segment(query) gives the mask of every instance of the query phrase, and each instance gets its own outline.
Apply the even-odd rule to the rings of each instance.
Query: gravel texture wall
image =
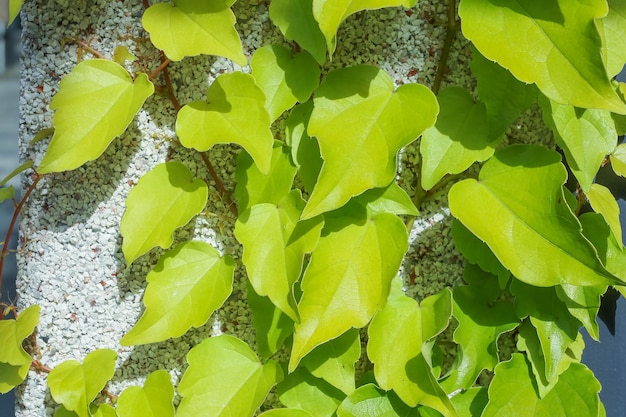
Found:
[[[130,384],[138,384],[149,372],[162,368],[169,370],[176,382],[184,368],[184,354],[207,335],[223,332],[236,335],[254,346],[251,319],[245,305],[245,270],[238,263],[233,294],[206,326],[191,331],[179,339],[138,347],[122,347],[118,342],[141,315],[145,275],[161,253],[156,249],[127,268],[122,255],[119,225],[127,194],[140,177],[157,164],[173,157],[183,160],[199,177],[210,178],[200,158],[175,144],[175,114],[166,94],[154,94],[123,136],[115,140],[102,157],[71,172],[53,175],[42,181],[32,195],[22,217],[18,259],[18,302],[20,309],[38,303],[43,309],[37,337],[42,363],[52,367],[68,359],[81,359],[95,348],[110,348],[118,352],[118,367],[109,389],[116,394]],[[140,25],[144,6],[140,0],[84,0],[65,6],[66,0],[26,0],[22,11],[23,53],[21,68],[20,128],[21,158],[40,161],[48,142],[28,143],[42,129],[51,127],[53,114],[47,107],[61,80],[79,60],[91,58],[83,43],[109,57],[117,45],[127,45],[138,58],[132,69],[150,72],[160,65],[158,54]],[[385,68],[398,85],[409,82],[432,83],[445,35],[446,1],[423,1],[415,9],[392,8],[358,13],[345,22],[338,33],[338,49],[325,70],[364,62]],[[423,207],[412,231],[407,264],[418,264],[399,271],[408,293],[420,298],[461,282],[462,262],[451,240],[444,192]],[[180,104],[204,98],[209,84],[220,72],[236,70],[249,71],[248,67],[241,68],[224,58],[198,57],[171,64],[170,72]],[[212,189],[208,210],[176,234],[177,240],[193,235],[214,245],[217,249],[241,259],[241,248],[233,236],[233,218],[216,190]],[[285,40],[269,20],[266,2],[241,0],[233,6],[246,54],[249,58],[255,49],[267,44],[285,44]],[[19,390],[17,416],[34,417],[52,416],[55,408],[45,384],[45,375],[32,372]],[[469,71],[470,45],[458,35],[452,49],[444,82],[473,90],[474,82]],[[235,161],[239,148],[219,145],[208,153],[227,189],[233,190]],[[550,135],[536,130],[533,109],[522,118],[508,140],[529,141]],[[410,192],[415,183],[415,146],[403,150],[398,182]],[[276,137],[280,137],[282,129],[280,121],[275,126]],[[32,180],[27,176],[23,177],[24,187]]]

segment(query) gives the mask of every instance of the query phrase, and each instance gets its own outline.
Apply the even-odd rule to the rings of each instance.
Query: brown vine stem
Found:
[[[238,213],[237,207],[231,198],[230,195],[223,185],[223,184],[219,176],[215,170],[206,153],[207,152],[200,152],[202,158],[213,179],[218,190],[222,198],[225,199],[231,212],[237,217]]]
[[[71,42],[76,44],[80,46],[82,48],[86,50],[98,58],[103,59],[109,59],[101,53],[96,50],[83,41],[79,39],[75,38],[65,38],[64,40],[67,42]]]
[[[29,197],[32,192],[35,188],[37,184],[43,176],[35,172],[35,176],[34,180],[20,201],[15,208],[11,221],[9,225],[7,233],[2,250],[0,254],[0,295],[2,292],[2,281],[4,266],[4,262],[7,255],[10,240],[12,232],[14,228],[18,217],[26,201]],[[2,311],[0,311],[0,319],[4,319],[4,315]]]

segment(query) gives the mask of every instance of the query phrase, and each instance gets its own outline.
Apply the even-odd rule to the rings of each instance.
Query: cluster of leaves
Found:
[[[68,360],[48,373],[49,392],[61,406],[54,416],[252,416],[273,387],[284,407],[264,412],[267,417],[355,416],[604,416],[598,380],[580,361],[583,348],[581,325],[597,340],[599,298],[611,284],[621,291],[626,280],[626,259],[617,203],[608,189],[592,181],[600,167],[609,162],[618,175],[626,176],[626,144],[618,145],[617,136],[624,133],[626,85],[611,80],[626,62],[626,2],[622,0],[560,0],[524,1],[460,0],[461,31],[476,47],[471,69],[477,79],[477,99],[461,87],[449,87],[435,94],[424,85],[406,84],[398,88],[382,69],[363,65],[341,68],[321,75],[320,67],[335,51],[338,27],[349,16],[362,10],[394,6],[414,7],[416,0],[271,0],[269,17],[289,41],[298,42],[300,53],[273,44],[256,50],[250,61],[251,74],[236,72],[219,75],[208,89],[206,100],[189,102],[177,113],[176,132],[182,146],[204,152],[223,142],[243,147],[237,162],[235,197],[239,213],[233,232],[242,245],[249,286],[247,301],[255,319],[257,355],[246,343],[230,335],[207,338],[187,354],[188,367],[176,389],[182,400],[175,411],[172,401],[176,390],[163,369],[147,376],[144,386],[125,389],[113,405],[91,403],[114,373],[116,353],[97,349],[80,362]],[[147,276],[144,314],[120,342],[124,345],[148,344],[180,336],[191,328],[203,325],[232,292],[234,260],[201,241],[189,241],[172,247],[172,233],[205,209],[209,187],[181,162],[169,161],[152,168],[129,193],[121,226],[124,258],[129,265],[156,246],[167,249]],[[131,74],[116,60],[96,59],[80,62],[63,80],[49,107],[54,110],[54,135],[36,173],[42,175],[74,169],[97,157],[122,133],[155,89],[147,74]],[[464,286],[445,290],[418,302],[404,294],[395,276],[407,250],[408,232],[401,216],[419,215],[413,200],[395,181],[398,151],[421,136],[420,189],[428,190],[482,162],[479,177],[458,180],[449,191],[449,209],[456,219],[452,237],[466,261]],[[172,61],[204,53],[226,57],[241,65],[247,64],[231,9],[234,0],[177,0],[148,7],[141,21],[153,44]],[[24,379],[32,359],[20,346],[37,325],[39,309],[33,305],[14,319],[0,322],[0,392],[6,392]],[[568,174],[558,152],[536,145],[500,145],[506,131],[522,112],[537,101],[579,186],[576,195],[565,188]],[[448,327],[452,316],[459,323],[453,337],[459,348],[456,363],[444,374],[437,336]],[[508,361],[499,361],[497,342],[501,334],[516,330],[518,351]],[[366,351],[373,370],[355,382],[355,364],[361,355],[360,332],[367,326]],[[287,111],[285,142],[274,140],[270,125]],[[475,384],[482,370],[495,372],[488,388]],[[288,343],[289,363],[278,363],[273,356]],[[580,206],[587,198],[594,211],[579,216]],[[292,186],[297,175],[309,199]]]

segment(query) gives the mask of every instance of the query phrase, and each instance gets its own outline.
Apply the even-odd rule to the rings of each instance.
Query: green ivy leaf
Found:
[[[5,394],[24,381],[33,358],[23,349],[22,344],[24,340],[32,334],[39,321],[40,313],[40,307],[37,305],[32,305],[21,312],[16,319],[6,319],[0,321],[0,394]]]
[[[493,154],[496,144],[490,142],[489,127],[485,105],[480,102],[476,103],[469,92],[459,87],[449,87],[442,90],[437,97],[440,107],[440,111],[434,126],[427,129],[423,133],[420,148],[422,159],[421,181],[424,189],[429,190],[446,174],[456,174],[462,172],[475,162],[481,162],[489,158]]]
[[[234,232],[236,237],[244,247],[243,260],[250,281],[256,292],[263,296],[267,295],[272,301],[277,306],[295,322],[300,321],[292,286],[300,278],[305,254],[311,252],[317,244],[324,220],[320,217],[299,222],[300,215],[305,204],[301,197],[299,190],[294,190],[277,204],[264,203],[255,205],[240,215],[236,223]]]
[[[15,191],[14,186],[10,185],[7,187],[0,187],[0,204],[7,200],[12,200],[15,196]]]
[[[277,409],[269,410],[259,415],[259,417],[316,417],[307,411],[299,409],[289,408],[279,408]]]
[[[609,226],[617,241],[621,244],[622,240],[622,230],[620,220],[620,208],[615,198],[609,189],[602,185],[594,182],[586,193],[586,195],[593,210],[601,215]]]
[[[602,53],[608,75],[611,78],[620,73],[626,61],[626,3],[621,0],[608,0],[609,9],[608,14],[600,19],[596,19],[596,25],[603,42]]]
[[[294,106],[296,102],[306,102],[319,84],[320,74],[320,69],[314,58],[308,52],[301,52],[294,55],[286,47],[275,45],[268,45],[256,50],[251,60],[252,75],[256,83],[266,96],[266,108],[273,123],[284,111]]]
[[[156,47],[164,51],[168,58],[176,62],[187,56],[206,54],[227,57],[241,66],[246,65],[247,59],[243,53],[240,38],[234,27],[236,19],[230,8],[235,0],[175,0],[174,4],[166,3],[160,3],[150,6],[143,14],[142,23],[152,42]]]
[[[193,148],[199,151],[205,151],[217,144],[234,143],[241,145],[252,157],[262,173],[269,173],[274,140],[270,128],[270,118],[265,106],[266,97],[262,91],[255,83],[254,79],[251,75],[238,72],[221,74],[210,86],[207,93],[207,101],[194,101],[184,106],[178,113],[176,124],[176,132],[185,147]]]
[[[418,0],[313,0],[313,14],[326,40],[328,50],[331,55],[334,52],[336,44],[336,33],[341,23],[349,16],[359,11],[368,9],[369,10],[378,9],[386,7],[402,6],[409,8],[414,7]]]
[[[309,101],[301,105],[296,106],[291,112],[285,123],[286,138],[286,142],[291,148],[291,153],[292,159],[298,170],[298,177],[302,182],[306,191],[310,194],[314,188],[323,163],[320,152],[318,142],[307,134],[307,129],[313,108],[313,102]]]
[[[607,285],[589,286],[576,286],[564,284],[564,285],[554,287],[558,297],[566,306],[570,314],[580,322],[581,322],[593,339],[599,341],[599,331],[596,319],[600,306],[600,299],[607,289]]]
[[[388,187],[371,189],[356,197],[352,200],[357,204],[361,204],[366,208],[370,217],[377,215],[375,214],[389,213],[399,215],[404,215],[417,216],[419,212],[404,189],[403,189],[394,181]]]
[[[148,274],[146,278],[148,285],[144,295],[144,303],[146,310],[137,323],[121,340],[121,344],[126,346],[151,343],[181,336],[190,328],[204,325],[212,313],[223,304],[232,291],[234,261],[227,255],[221,257],[218,251],[206,242],[188,241],[177,246],[162,255],[157,264]]]
[[[559,298],[554,287],[542,288],[533,286],[514,280],[511,285],[511,291],[515,297],[515,307],[516,313],[519,318],[529,317],[531,325],[536,329],[545,362],[545,368],[543,372],[544,380],[549,382],[558,376],[559,364],[567,349],[576,340],[580,324],[578,320],[570,314],[566,306]]]
[[[306,410],[318,417],[332,417],[341,401],[345,398],[345,394],[322,379],[314,376],[304,368],[300,367],[286,377],[284,381],[277,385],[276,393],[281,403],[287,407]]]
[[[337,410],[337,417],[394,417],[398,416],[407,417],[419,417],[420,415],[417,409],[411,408],[405,404],[391,391],[384,391],[373,384],[366,384],[356,389],[353,393],[346,397]]]
[[[359,328],[364,326],[376,312],[385,305],[391,280],[396,274],[402,258],[408,247],[408,239],[405,226],[399,218],[390,214],[380,214],[366,220],[347,217],[328,218],[318,245],[312,253],[310,262],[303,276],[302,285],[303,295],[298,305],[301,321],[295,325],[294,341],[288,369],[293,370],[304,356],[317,346],[342,334],[352,327]]]
[[[171,380],[170,374],[164,370],[158,370],[153,372],[147,377],[143,387],[133,386],[127,388],[120,394],[117,404],[117,415],[120,417],[133,417],[141,415],[147,417],[174,417],[175,410],[173,404],[174,390]]]
[[[270,3],[269,12],[270,18],[288,40],[294,41],[313,56],[320,65],[324,65],[326,58],[326,42],[323,34],[320,29],[318,24],[313,15],[313,0],[274,0]]]
[[[622,114],[626,114],[626,107],[611,86],[601,56],[601,40],[593,20],[607,15],[608,9],[606,0],[597,0],[582,2],[578,0],[563,0],[553,1],[548,4],[541,0],[530,0],[522,3],[516,0],[463,0],[459,6],[463,34],[470,40],[486,58],[497,61],[501,66],[510,70],[520,81],[536,84],[545,95],[556,102],[584,108],[599,108]]]
[[[128,46],[124,45],[118,45],[115,49],[112,57],[113,61],[123,66],[126,61],[134,61],[138,58],[130,52]]]
[[[170,247],[172,243],[172,234],[178,228],[186,224],[205,207],[208,196],[208,188],[205,182],[199,179],[194,179],[192,173],[183,163],[172,161],[157,165],[140,179],[134,188],[130,191],[126,200],[126,210],[121,220],[120,232],[123,237],[122,250],[128,265],[154,247],[159,246],[165,249]]]
[[[112,61],[101,59],[94,59],[81,62],[74,67],[71,73],[62,79],[58,91],[49,104],[50,110],[56,110],[53,120],[55,131],[49,146],[38,168],[40,174],[72,170],[89,161],[97,159],[115,138],[124,132],[147,98],[153,94],[154,87],[145,74],[141,73],[133,80],[128,72],[120,65]]]
[[[278,204],[284,198],[289,194],[296,174],[296,169],[292,164],[289,157],[289,149],[280,142],[275,140],[273,147],[269,173],[265,174],[261,173],[250,155],[246,152],[242,152],[238,155],[235,176],[237,183],[234,194],[237,202],[239,212],[242,213],[249,209],[251,206],[262,203]]]
[[[435,298],[444,297],[443,302],[440,300],[424,301],[421,306],[413,299],[405,295],[401,289],[401,284],[397,279],[392,286],[386,306],[374,316],[368,330],[369,339],[367,349],[368,356],[373,363],[376,380],[382,389],[393,390],[405,403],[412,407],[422,404],[437,410],[446,416],[458,416],[456,410],[437,381],[423,351],[423,342],[444,330],[452,312],[450,291],[446,290]]]
[[[499,364],[495,369],[495,376],[489,387],[489,401],[481,417],[507,416],[507,417],[561,416],[594,417],[599,416],[600,402],[598,396],[601,387],[591,371],[582,364],[574,363],[560,377],[558,382],[544,398],[538,398],[533,381],[530,376],[530,370],[522,354],[515,353],[511,360]]]
[[[75,360],[68,360],[56,366],[48,375],[47,382],[51,395],[56,402],[61,404],[69,411],[73,411],[80,417],[90,417],[89,405],[112,377],[114,373],[117,355],[114,351],[107,349],[98,349],[88,354],[85,358],[83,364]]]
[[[610,156],[611,165],[614,172],[619,176],[626,177],[626,143],[621,143],[623,144],[618,145],[615,149]]]
[[[438,109],[435,97],[429,89],[422,85],[406,83],[395,91],[392,79],[381,69],[363,65],[332,71],[315,93],[314,106],[308,126],[308,134],[317,138],[324,161],[318,180],[303,213],[303,218],[311,218],[321,213],[341,207],[351,198],[371,188],[387,187],[396,175],[398,150],[415,140],[423,130],[433,125]]]
[[[471,263],[478,266],[482,270],[498,277],[499,285],[501,289],[505,288],[511,275],[509,271],[504,267],[486,244],[478,238],[458,220],[454,219],[451,229],[451,233],[457,250]]]
[[[290,318],[274,305],[268,297],[258,296],[248,281],[247,290],[247,301],[252,313],[253,323],[256,333],[256,344],[262,358],[266,359],[275,354],[285,341],[293,332],[293,322]]]
[[[33,167],[34,164],[32,160],[27,160],[15,169],[0,181],[0,187],[3,186],[13,178],[25,171]]]
[[[302,363],[307,370],[313,375],[326,381],[343,392],[348,395],[355,390],[355,369],[354,365],[359,359],[361,352],[359,333],[358,329],[350,329],[342,335],[323,344],[317,347],[302,359]]]
[[[617,135],[611,113],[605,110],[589,109],[577,109],[570,105],[563,105],[548,100],[541,95],[539,102],[543,111],[545,123],[554,131],[556,143],[564,150],[567,162],[584,192],[589,190],[605,156],[613,152],[616,146],[616,139]]]
[[[499,362],[497,341],[500,335],[513,329],[518,326],[520,321],[514,313],[514,305],[502,299],[502,291],[499,286],[497,278],[481,270],[475,265],[469,264],[465,266],[464,278],[470,285],[455,287],[454,292],[454,309],[453,314],[459,324],[453,335],[454,341],[460,345],[458,363],[457,367],[450,377],[443,384],[446,391],[450,392],[459,388],[466,389],[474,384],[478,376],[483,369],[492,370]]]
[[[498,152],[483,166],[478,180],[468,179],[454,184],[449,194],[451,213],[479,238],[487,243],[497,257],[517,278],[532,285],[547,286],[561,284],[584,285],[601,285],[619,282],[617,278],[603,267],[594,248],[581,234],[580,224],[568,206],[562,190],[567,175],[558,153],[535,145],[512,145]]]
[[[488,402],[488,391],[486,387],[471,387],[468,389],[458,393],[451,398],[451,401],[459,412],[459,417],[480,417],[484,409]]]
[[[188,366],[177,388],[182,399],[176,413],[176,417],[189,417],[201,415],[210,415],[216,417],[239,416],[252,416],[264,400],[270,390],[283,376],[283,372],[276,362],[272,361],[261,364],[255,354],[246,343],[232,336],[223,335],[208,338],[191,349],[187,355]]]
[[[489,127],[489,140],[495,140],[501,137],[523,111],[527,110],[537,98],[537,92],[534,87],[518,81],[510,72],[494,62],[487,59],[477,51],[473,49],[472,53],[471,70],[477,80],[477,91],[481,101],[485,103]]]
[[[118,417],[117,413],[115,408],[108,404],[101,404],[97,406],[93,404],[90,404],[89,409],[90,413],[90,417]],[[79,417],[79,415],[73,411],[69,411],[62,405],[54,412],[54,417]]]

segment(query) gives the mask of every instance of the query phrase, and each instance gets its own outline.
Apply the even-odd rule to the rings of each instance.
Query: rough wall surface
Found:
[[[119,225],[127,194],[140,177],[157,164],[173,157],[182,160],[199,178],[210,178],[200,158],[177,144],[174,133],[175,113],[166,93],[150,97],[125,134],[114,141],[101,158],[70,172],[49,176],[39,184],[22,215],[18,282],[19,308],[38,303],[43,308],[37,338],[42,364],[52,367],[68,359],[81,359],[95,348],[109,348],[118,352],[118,367],[109,389],[115,394],[157,369],[169,369],[175,382],[184,369],[184,354],[207,335],[223,332],[233,334],[254,346],[254,336],[250,315],[245,306],[245,272],[241,264],[237,265],[233,295],[203,328],[194,329],[181,338],[145,346],[121,347],[119,341],[141,315],[145,276],[161,252],[155,249],[128,268],[122,255]],[[92,57],[85,44],[109,58],[117,45],[127,45],[138,58],[132,65],[133,71],[152,72],[160,63],[158,54],[140,25],[144,6],[140,0],[86,0],[64,7],[64,1],[26,0],[22,14],[24,53],[21,72],[21,158],[40,161],[48,142],[28,143],[42,129],[52,127],[52,113],[48,106],[60,80],[78,61]],[[423,1],[414,9],[393,8],[359,13],[347,20],[338,32],[338,49],[325,70],[363,63],[383,67],[399,85],[410,82],[432,83],[445,33],[445,1]],[[449,220],[443,195],[421,208],[421,214],[415,223],[407,260],[419,260],[420,268],[405,268],[400,272],[409,293],[420,298],[460,281],[462,266],[449,235]],[[240,260],[242,250],[232,234],[234,220],[215,188],[211,188],[208,210],[176,234],[176,241],[193,235]],[[220,72],[237,70],[249,72],[249,67],[241,68],[224,58],[198,57],[171,64],[170,72],[180,104],[204,98],[209,84]],[[247,57],[265,44],[285,44],[285,40],[269,19],[266,3],[241,0],[233,8]],[[56,407],[45,384],[45,375],[33,372],[19,389],[17,416],[39,417],[52,416]],[[468,68],[471,52],[468,42],[458,36],[451,53],[446,83],[474,89]],[[228,190],[234,189],[234,168],[238,147],[216,146],[208,154]],[[410,191],[416,180],[414,171],[415,147],[404,149],[398,182]],[[522,135],[535,119],[527,117],[516,135]],[[282,130],[280,120],[274,125],[277,139]],[[25,176],[24,186],[32,180]]]

